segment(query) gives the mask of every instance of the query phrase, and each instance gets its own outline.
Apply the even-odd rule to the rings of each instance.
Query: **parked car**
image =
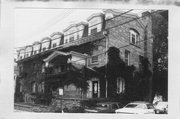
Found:
[[[134,102],[128,103],[126,106],[120,109],[115,110],[115,111],[118,115],[119,113],[122,114],[155,114],[155,110],[152,104],[148,102],[140,101],[136,101]]]
[[[157,114],[161,114],[159,113],[163,114],[167,114],[168,112],[168,102],[162,101],[161,101],[157,102],[158,103],[154,106],[155,108],[155,113]]]
[[[102,103],[97,103],[95,107],[91,108],[86,108],[85,111],[87,113],[115,113],[115,110],[123,107],[123,105],[121,103],[117,102],[100,102]]]

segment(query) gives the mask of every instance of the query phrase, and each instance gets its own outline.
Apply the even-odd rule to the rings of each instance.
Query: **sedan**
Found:
[[[160,101],[160,103],[159,101],[155,107],[154,105],[155,109],[155,113],[157,114],[161,114],[159,113],[163,114],[167,114],[168,112],[168,102]]]
[[[103,103],[98,103],[97,102],[96,107],[90,108],[86,108],[85,111],[87,113],[115,113],[115,110],[123,107],[121,103],[117,102],[101,102]]]
[[[152,104],[148,102],[140,101],[136,101],[134,102],[128,103],[126,106],[120,109],[115,110],[115,112],[119,114],[119,113],[122,114],[155,114],[155,110]]]

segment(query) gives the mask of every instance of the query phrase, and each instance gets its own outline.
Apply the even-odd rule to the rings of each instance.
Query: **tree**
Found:
[[[153,79],[153,91],[154,95],[156,93],[160,94],[167,100],[167,92],[168,84],[167,86],[168,80],[168,11],[163,11],[163,12],[155,14],[152,15],[152,21],[153,25],[152,30],[154,35],[153,52],[153,62],[154,66],[153,71],[154,72]]]

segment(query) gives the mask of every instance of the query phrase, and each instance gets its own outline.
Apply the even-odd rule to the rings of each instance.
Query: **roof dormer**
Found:
[[[98,33],[96,32],[101,32],[104,28],[104,24],[105,26],[104,21],[104,14],[102,13],[94,13],[96,14],[92,14],[90,17],[89,16],[87,20],[89,25],[88,35],[92,35]]]
[[[38,54],[40,52],[41,46],[41,42],[37,41],[33,43],[32,48],[33,46],[33,51],[32,55]]]
[[[25,49],[23,48],[19,50],[18,59],[19,60],[20,60],[24,59],[25,51]]]
[[[55,48],[58,47],[58,46],[63,44],[63,34],[60,32],[55,32],[50,36],[51,38],[51,48]]]
[[[77,24],[72,24],[63,31],[64,33],[64,43],[72,42],[83,37],[85,33],[85,28],[87,25],[87,23],[83,22],[81,22]]]
[[[26,58],[32,55],[33,47],[30,45],[29,45],[25,47],[25,58]]]
[[[50,44],[51,40],[49,37],[46,37],[41,40],[42,47],[41,48],[41,52],[48,50],[50,48]]]

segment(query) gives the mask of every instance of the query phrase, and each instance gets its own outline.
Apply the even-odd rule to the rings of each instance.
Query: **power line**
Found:
[[[134,10],[132,9],[130,10],[129,10],[118,15],[109,19],[105,20],[105,22],[116,18],[128,13]],[[74,32],[64,35],[64,37],[67,36],[77,33],[84,30],[85,29],[81,29],[79,30],[78,30]],[[88,27],[89,28],[90,28],[103,23],[104,22],[101,22],[97,23],[93,25]],[[47,40],[46,42],[48,42]],[[45,43],[44,41],[43,43]],[[19,48],[21,48],[20,46]],[[22,48],[24,48],[23,46]],[[18,47],[17,48],[18,50]]]
[[[129,20],[128,22],[126,22],[124,24],[120,24],[113,27],[111,27],[107,29],[111,29],[121,25],[120,26],[144,17],[153,14],[159,11],[155,11],[151,13],[146,15],[144,15],[145,16],[139,17],[137,19],[134,19],[134,20]],[[95,56],[98,56],[101,55],[107,52],[107,51],[103,52],[103,53],[101,53],[91,56],[87,58],[90,58]],[[121,49],[121,48],[128,47],[128,46],[131,46],[132,44],[129,44],[124,46],[119,47],[118,49]],[[143,42],[147,40],[141,40],[141,41],[139,41],[139,44],[140,42]],[[80,61],[80,60],[77,60],[77,61]],[[72,61],[75,62],[75,61]],[[148,40],[148,39],[147,39]]]

